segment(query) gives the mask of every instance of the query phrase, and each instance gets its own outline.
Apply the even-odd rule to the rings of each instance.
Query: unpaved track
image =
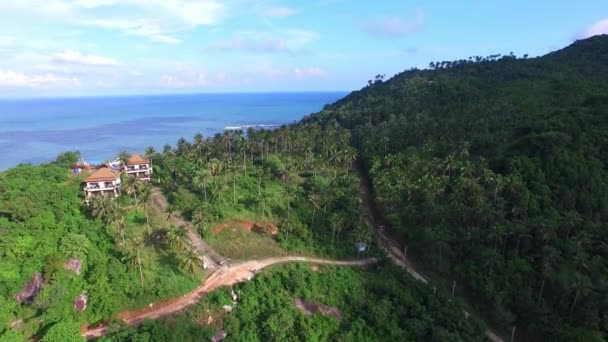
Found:
[[[362,173],[359,165],[358,171],[361,182],[360,189],[364,206],[366,208],[368,217],[372,219],[374,223],[376,235],[382,248],[386,251],[388,256],[394,263],[403,268],[416,279],[426,284],[429,282],[427,278],[415,270],[412,263],[405,253],[405,247],[400,247],[399,242],[393,237],[389,235],[386,228],[387,224],[377,209],[374,202],[370,191],[371,187],[366,176]],[[493,342],[505,342],[493,331],[488,328],[485,332],[486,337]],[[469,317],[471,313],[464,311],[465,317]]]
[[[169,219],[170,223],[174,226],[184,228],[193,247],[203,259],[206,268],[214,270],[219,268],[221,263],[227,259],[222,257],[203,241],[190,222],[186,221],[179,213],[171,213]],[[154,188],[152,194],[152,202],[157,210],[161,212],[167,212],[168,206],[167,200],[158,188]]]
[[[294,256],[287,256],[283,257],[276,257],[257,260],[252,260],[222,267],[212,273],[210,277],[205,280],[203,284],[192,291],[180,297],[170,300],[153,304],[152,306],[140,310],[130,311],[124,311],[118,314],[115,318],[122,320],[128,326],[135,326],[147,319],[156,319],[160,317],[170,315],[196,303],[206,294],[218,288],[249,280],[260,270],[272,265],[289,262],[305,262],[343,266],[365,266],[375,263],[377,260],[373,258],[361,260],[344,260],[342,261],[310,257]],[[100,337],[106,334],[108,329],[107,323],[97,327],[86,328],[82,332],[82,336],[88,339]]]

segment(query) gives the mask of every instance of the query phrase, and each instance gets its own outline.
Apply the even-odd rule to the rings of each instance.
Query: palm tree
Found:
[[[156,153],[155,149],[151,146],[147,146],[145,150],[145,156],[149,159],[153,158],[151,157]]]
[[[200,187],[202,192],[204,196],[205,201],[207,201],[207,197],[206,180],[207,179],[209,175],[211,175],[210,171],[202,167],[199,167],[195,172],[193,179],[193,183],[196,187]]]
[[[138,195],[139,187],[141,186],[141,182],[138,180],[140,179],[135,176],[131,177],[132,176],[128,176],[124,178],[124,180],[122,186],[126,193],[133,197],[134,198],[136,207],[139,206],[138,201]]]
[[[209,171],[213,177],[217,176],[221,172],[222,166],[221,168],[221,163],[216,157],[209,162]]]
[[[141,240],[133,240],[132,243],[135,249],[134,251],[129,249],[125,250],[125,254],[121,260],[126,263],[130,267],[137,268],[139,272],[140,280],[141,285],[144,286],[144,281],[142,268],[142,264],[140,256]]]
[[[117,159],[123,164],[121,165],[125,165],[130,156],[131,155],[127,152],[123,150],[124,151],[119,152],[117,156]]]
[[[331,245],[332,244],[333,246],[334,240],[334,236],[342,230],[346,221],[344,213],[340,211],[333,213],[330,219],[330,225],[332,229]]]
[[[115,210],[114,201],[108,196],[100,195],[102,196],[95,196],[93,199],[91,204],[92,208],[91,212],[94,217],[102,220],[106,225],[106,232],[108,232],[108,225],[112,220],[113,216],[113,211]]]
[[[345,170],[347,171],[349,167],[353,165],[353,164],[357,159],[357,150],[351,147],[347,147],[343,152],[341,158],[342,162],[344,162],[345,166]]]
[[[183,227],[171,227],[167,233],[167,239],[171,248],[178,251],[186,250],[190,243],[187,233]]]
[[[200,208],[196,208],[192,216],[192,222],[201,234],[202,236],[204,225],[204,217],[203,212]]]
[[[204,260],[192,246],[187,252],[179,256],[180,265],[183,269],[189,273],[194,273],[198,267],[205,269]]]
[[[149,210],[151,209],[151,205],[150,201],[152,192],[151,190],[151,186],[147,184],[143,183],[142,183],[139,189],[139,197],[141,202],[140,202],[145,214],[147,225],[148,231],[148,235],[152,234],[151,233],[151,227],[149,217]]]
[[[117,231],[117,232],[121,237],[123,246],[126,245],[125,237],[126,229],[125,220],[124,218],[125,214],[123,209],[118,205],[117,201],[112,201],[114,208],[112,212],[113,214],[113,220],[115,224]]]

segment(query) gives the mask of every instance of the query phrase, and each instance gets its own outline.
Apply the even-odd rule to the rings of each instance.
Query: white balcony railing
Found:
[[[110,184],[107,184],[103,186],[95,185],[88,185],[84,187],[84,191],[102,191],[107,190],[107,191],[116,189],[118,186]]]

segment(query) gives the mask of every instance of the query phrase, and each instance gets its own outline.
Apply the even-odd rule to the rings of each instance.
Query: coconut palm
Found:
[[[194,176],[192,180],[195,186],[200,188],[204,196],[205,201],[207,201],[207,189],[206,185],[207,183],[207,179],[211,176],[211,172],[203,167],[199,167],[195,172]]]
[[[144,281],[142,268],[142,264],[140,255],[140,251],[142,244],[140,240],[132,240],[132,245],[135,249],[126,249],[124,256],[120,259],[130,267],[138,269],[140,280],[141,285],[144,286]]]
[[[182,251],[187,249],[190,243],[187,233],[183,227],[172,227],[168,231],[166,236],[169,244],[174,250]]]
[[[91,208],[92,208],[91,212],[94,217],[102,220],[106,225],[106,233],[108,230],[108,224],[112,221],[113,213],[115,209],[114,201],[109,196],[105,196],[101,195],[102,196],[95,196],[91,203]]]
[[[147,184],[143,183],[142,183],[139,189],[139,197],[141,206],[144,211],[146,219],[148,231],[148,235],[152,234],[151,233],[151,227],[149,217],[149,212],[151,208],[151,195],[152,193],[151,186]]]
[[[141,181],[136,177],[132,177],[128,176],[124,178],[123,182],[122,187],[126,193],[130,196],[134,198],[136,207],[140,206],[139,205],[138,196],[139,188],[141,185]]]
[[[119,152],[117,156],[117,159],[123,164],[121,165],[125,165],[127,161],[130,157],[130,154],[127,152],[123,150],[124,151]]]
[[[198,267],[203,268],[205,267],[203,258],[199,254],[192,246],[187,252],[180,255],[179,259],[182,269],[189,273],[194,273]]]

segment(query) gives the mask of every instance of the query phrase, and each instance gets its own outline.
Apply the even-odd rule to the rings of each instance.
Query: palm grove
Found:
[[[212,236],[211,227],[230,219],[266,220],[281,227],[276,240],[284,251],[333,257],[356,257],[355,243],[364,242],[373,245],[368,254],[381,254],[374,246],[373,228],[360,199],[359,181],[355,166],[370,180],[377,205],[398,236],[408,243],[408,253],[440,279],[457,279],[486,318],[505,332],[515,325],[532,336],[568,340],[603,340],[608,332],[606,282],[608,195],[606,163],[608,156],[606,79],[608,75],[608,37],[596,37],[540,58],[517,58],[511,55],[433,63],[428,70],[409,70],[385,82],[380,75],[366,87],[296,124],[271,131],[226,132],[207,139],[199,135],[157,152],[150,148],[145,153],[155,161],[155,182],[169,198],[169,212],[179,212],[192,222],[204,238]],[[83,211],[76,181],[68,179],[61,157],[57,162],[37,167],[24,165],[0,174],[0,241],[3,245],[0,270],[1,331],[6,337],[58,335],[81,324],[101,322],[117,311],[156,299],[168,298],[192,288],[200,272],[183,231],[158,215],[149,216],[150,188],[127,184],[128,198],[119,203],[102,200]],[[442,291],[417,284],[398,269],[384,263],[369,270],[330,270],[320,276],[298,267],[286,267],[240,287],[250,300],[237,307],[225,324],[229,340],[309,339],[380,340],[384,337],[411,340],[483,340],[481,324],[473,318],[464,319],[461,306]],[[127,330],[107,338],[111,340],[166,337],[172,332],[194,337],[202,329],[195,318],[182,321],[149,322],[140,330]],[[297,296],[338,305],[348,319],[305,317],[290,305]],[[30,304],[17,305],[11,298],[36,271],[44,271],[46,295]],[[74,254],[85,260],[84,277],[76,277],[56,265]],[[91,303],[84,315],[72,312],[71,298],[87,289]],[[222,302],[220,294],[203,303],[213,308]],[[25,316],[22,326],[7,327]],[[345,290],[354,293],[350,298],[339,297]],[[347,290],[352,283],[361,291]]]
[[[272,131],[229,132],[208,138],[197,136],[191,142],[181,139],[175,147],[167,146],[159,153],[148,147],[146,154],[154,160],[156,186],[170,199],[166,213],[151,207],[152,188],[126,177],[121,198],[98,197],[87,207],[79,196],[80,177],[69,174],[67,167],[78,157],[70,153],[60,156],[56,162],[39,166],[23,165],[0,174],[2,226],[6,228],[0,237],[3,245],[2,264],[2,336],[8,339],[79,340],[79,326],[104,322],[121,310],[139,308],[157,300],[168,299],[191,290],[205,275],[199,254],[192,248],[183,228],[170,225],[175,213],[185,216],[204,238],[213,238],[211,228],[227,220],[240,219],[272,222],[281,228],[275,242],[284,253],[318,255],[336,258],[357,258],[356,243],[372,244],[372,227],[361,206],[358,180],[354,168],[357,152],[351,144],[351,133],[334,122],[285,127]],[[455,339],[482,340],[484,327],[475,318],[464,319],[461,304],[442,292],[417,284],[399,269],[384,263],[366,270],[328,268],[318,277],[320,284],[331,284],[308,289],[304,298],[327,302],[339,307],[348,320],[317,316],[307,317],[293,308],[292,301],[303,293],[307,283],[292,286],[283,278],[312,273],[301,267],[269,274],[266,281],[273,284],[272,297],[259,291],[243,289],[245,298],[255,302],[272,304],[261,311],[255,306],[240,305],[225,326],[231,339],[266,340],[286,336],[305,340],[321,332],[322,339],[380,340],[389,335],[397,339],[436,340]],[[150,336],[159,341],[182,335],[186,340],[214,334],[213,330],[194,321],[171,321],[149,322],[140,330],[127,330],[108,336],[108,340],[138,339]],[[45,278],[40,294],[30,303],[16,304],[12,298],[37,271]],[[62,267],[65,260],[74,256],[83,261],[81,277]],[[73,310],[73,299],[81,293],[87,293],[89,305],[82,314]],[[378,255],[377,245],[363,255]],[[324,323],[317,329],[310,325],[320,320]],[[272,326],[265,323],[269,315],[274,317]],[[354,285],[359,292],[346,291]],[[409,326],[400,326],[402,321],[410,321]],[[236,322],[252,322],[247,326]]]
[[[472,57],[466,60],[432,63],[429,69],[407,71],[384,83],[380,78],[359,92],[353,93],[306,121],[336,120],[350,131],[375,190],[375,195],[382,211],[396,230],[407,242],[416,259],[442,275],[463,280],[487,317],[505,330],[514,325],[525,328],[536,337],[549,337],[565,340],[603,340],[608,332],[608,223],[608,87],[608,36],[596,36],[542,57],[532,59],[512,56]]]

